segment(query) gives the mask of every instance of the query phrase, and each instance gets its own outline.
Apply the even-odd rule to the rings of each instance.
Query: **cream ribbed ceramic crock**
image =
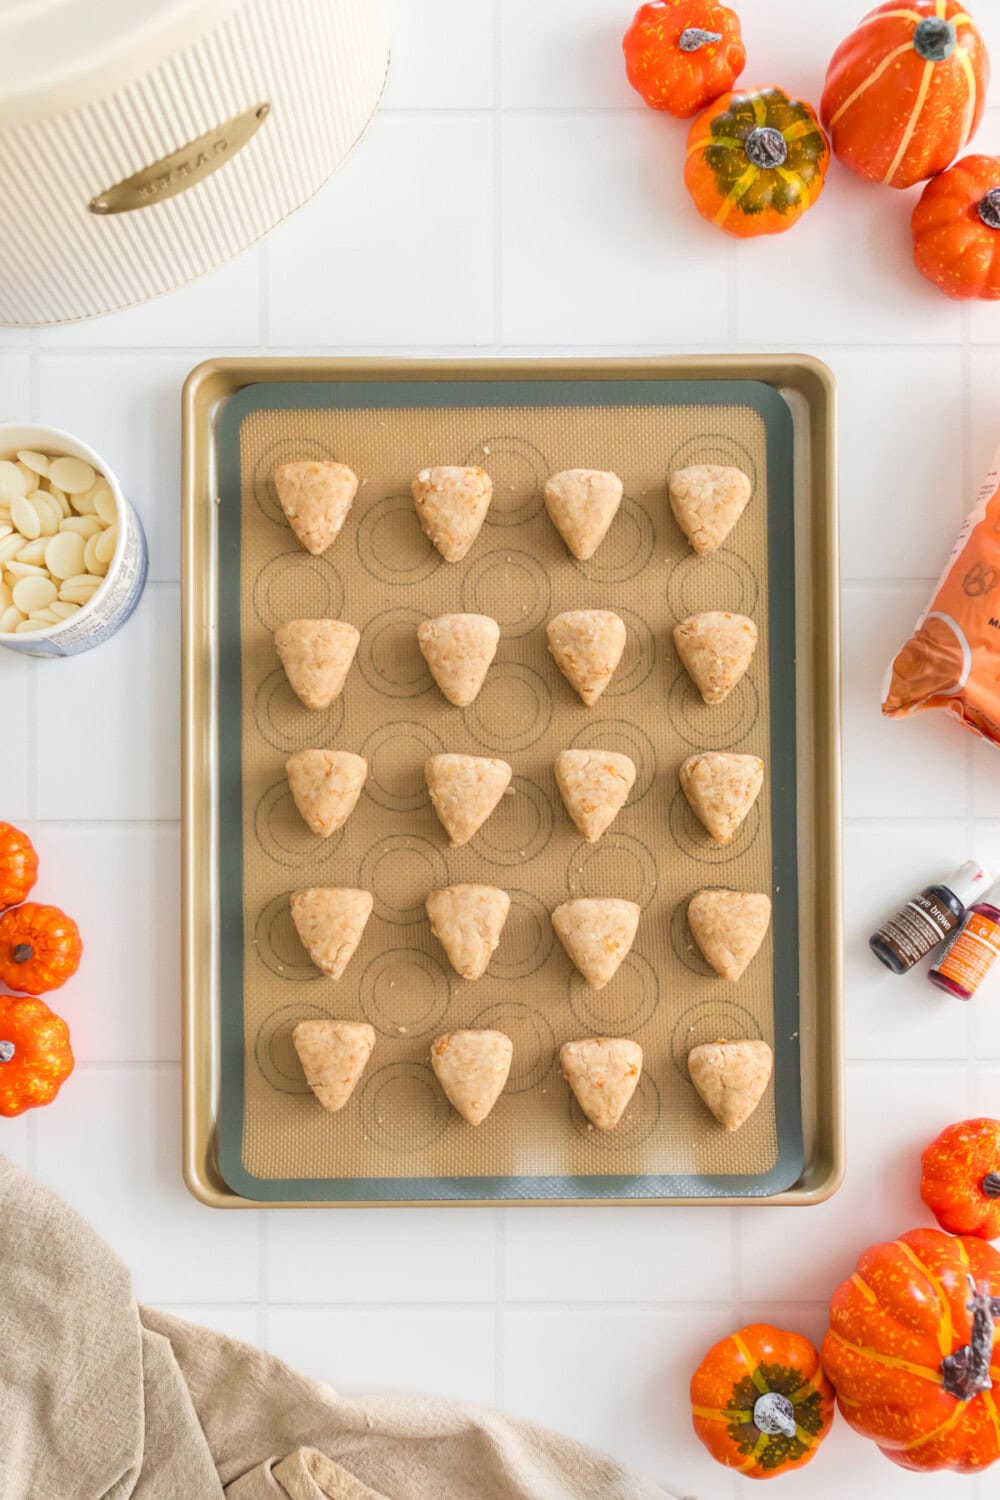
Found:
[[[344,159],[376,109],[388,67],[388,32],[384,0],[0,0],[0,199],[8,208],[8,230],[0,263],[0,324],[47,324],[98,315],[153,297],[217,266],[252,243],[312,195]]]

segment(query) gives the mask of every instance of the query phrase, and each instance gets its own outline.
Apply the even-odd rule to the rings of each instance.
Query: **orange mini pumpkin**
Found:
[[[0,995],[0,1115],[14,1117],[29,1109],[50,1103],[74,1067],[69,1032],[65,1022],[40,999],[14,996]]]
[[[838,48],[829,66],[821,106],[822,119],[831,136],[834,154],[849,168],[865,179],[904,189],[945,169],[978,129],[985,107],[990,73],[989,58],[978,29],[961,0],[888,0],[869,13]]]
[[[802,1335],[755,1323],[720,1341],[709,1350],[691,1379],[690,1395],[695,1433],[717,1462],[751,1478],[766,1479],[811,1462],[834,1417],[833,1389],[825,1377],[816,1348]]]
[[[688,139],[684,181],[701,215],[737,238],[780,233],[791,228],[821,195],[829,159],[829,145],[813,109],[808,104],[790,99],[781,89],[771,88],[759,91],[730,93],[714,103],[692,124]]]
[[[24,901],[36,882],[38,873],[38,856],[28,836],[9,823],[0,822],[0,911]]]
[[[649,106],[681,118],[692,116],[719,96],[731,90],[747,61],[738,17],[732,10],[714,0],[652,0],[639,8],[622,42],[629,81]]]
[[[841,1414],[858,1433],[873,1440],[892,1462],[912,1470],[954,1469],[964,1473],[980,1471],[1000,1458],[1000,1410],[990,1385],[994,1343],[994,1320],[1000,1313],[1000,1256],[987,1242],[976,1238],[953,1238],[936,1229],[918,1229],[864,1251],[853,1275],[836,1290],[830,1304],[830,1328],[821,1347],[824,1367],[836,1390]]]
[[[928,183],[912,215],[914,258],[918,270],[954,299],[1000,300],[1000,158],[974,155],[967,157]]]
[[[922,1153],[921,1196],[944,1230],[955,1235],[971,1234],[989,1240],[1000,1237],[1000,1119],[978,1118],[960,1122],[945,1129]]]
[[[56,907],[28,902],[0,914],[0,980],[11,989],[37,995],[59,988],[77,972],[83,948],[76,922]]]

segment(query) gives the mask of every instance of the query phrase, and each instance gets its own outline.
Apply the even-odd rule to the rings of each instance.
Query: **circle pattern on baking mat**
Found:
[[[656,646],[654,632],[646,621],[632,611],[619,607],[616,612],[625,624],[627,632],[625,646],[621,660],[605,690],[604,696],[609,698],[629,694],[643,685],[654,667],[656,660]]]
[[[520,865],[537,856],[547,846],[553,830],[554,816],[551,802],[545,792],[533,781],[516,775],[511,782],[510,789],[491,816],[481,827],[470,842],[471,848],[483,858],[494,864],[505,866]]]
[[[626,808],[633,806],[645,796],[653,785],[657,769],[657,755],[652,742],[642,729],[626,720],[598,720],[591,725],[583,727],[574,737],[568,748],[622,753],[628,755],[636,766],[636,781],[625,804]]]
[[[283,668],[279,667],[267,675],[260,683],[254,698],[254,717],[259,733],[273,748],[288,754],[311,748],[318,744],[329,744],[338,738],[343,722],[344,714],[343,696],[339,696],[326,710],[307,710],[294,692]]]
[[[686,670],[682,667],[672,683],[668,697],[668,710],[671,723],[678,734],[692,749],[699,750],[709,743],[717,749],[728,748],[741,742],[753,731],[759,719],[760,705],[756,688],[749,675],[745,675],[727,696],[721,705],[707,705]]]
[[[650,963],[633,949],[628,955],[611,981],[602,990],[593,989],[575,970],[570,978],[568,996],[571,1009],[587,1035],[615,1036],[629,1036],[651,1021],[659,1002],[659,982],[655,971]]]
[[[625,495],[611,527],[592,558],[585,560],[573,559],[574,566],[588,579],[597,583],[617,583],[627,581],[638,575],[652,561],[656,543],[655,527],[651,515],[643,505]]]
[[[288,527],[289,523],[278,498],[274,480],[274,473],[277,468],[287,463],[302,461],[338,461],[336,456],[328,446],[315,438],[287,437],[272,443],[260,455],[254,467],[251,480],[252,490],[256,503],[263,514],[277,525]]]
[[[359,988],[359,1002],[366,1020],[381,1034],[394,1039],[416,1039],[438,1030],[447,1014],[451,1001],[451,985],[446,971],[435,958],[416,950],[399,948],[387,950],[371,961],[361,977]]]
[[[759,476],[756,462],[751,452],[741,443],[730,435],[723,433],[702,433],[685,439],[671,455],[667,465],[667,474],[697,465],[708,465],[740,468],[751,481],[751,498],[756,494]]]
[[[690,972],[703,978],[718,979],[718,975],[702,954],[690,931],[687,916],[690,901],[696,892],[692,892],[676,905],[671,913],[669,930],[672,948],[677,958]],[[699,891],[714,888],[700,885]]]
[[[260,571],[253,585],[253,598],[255,611],[262,625],[271,632],[292,619],[339,619],[344,601],[344,586],[339,574],[326,559],[298,550],[280,554],[269,561]]]
[[[602,897],[613,891],[616,897],[635,902],[644,910],[656,894],[658,882],[658,868],[656,860],[648,846],[633,835],[616,832],[612,829],[593,844],[583,843],[572,852],[567,866],[566,887],[572,898]]]
[[[672,837],[680,850],[691,858],[706,864],[720,865],[733,862],[747,853],[754,843],[760,830],[760,798],[756,800],[730,845],[715,844],[691,808],[679,785],[670,804],[669,824]]]
[[[373,846],[363,858],[358,876],[358,886],[371,892],[374,899],[374,911],[382,919],[398,926],[412,925],[426,919],[425,899],[428,891],[449,885],[447,867],[440,851],[430,840],[418,835],[391,835]]]
[[[525,1092],[540,1085],[552,1070],[556,1056],[556,1041],[551,1025],[542,1013],[521,1002],[502,1001],[488,1007],[473,1019],[471,1026],[475,1029],[497,1030],[507,1035],[513,1043],[513,1057],[505,1092],[515,1094]],[[490,972],[497,967],[494,959]]]
[[[552,713],[552,699],[548,685],[538,672],[519,663],[495,663],[488,673],[484,684],[473,704],[463,710],[463,722],[469,734],[492,755],[524,750],[539,740],[548,729]]]
[[[253,1048],[256,1065],[266,1081],[278,1091],[293,1094],[308,1094],[312,1092],[306,1079],[292,1039],[293,1028],[302,1020],[334,1020],[329,1012],[313,1004],[299,1004],[280,1008],[272,1012],[258,1029]]]
[[[418,697],[435,685],[417,642],[417,628],[424,617],[419,611],[408,609],[392,609],[376,616],[364,627],[358,652],[358,664],[365,679],[374,690],[398,698]]]
[[[389,495],[367,508],[356,529],[356,544],[358,556],[367,573],[380,582],[393,586],[411,586],[430,578],[445,561],[423,533],[411,495]]]
[[[394,812],[413,812],[429,804],[430,798],[424,775],[424,764],[427,758],[442,751],[444,746],[433,730],[417,722],[402,721],[380,726],[365,741],[360,753],[368,762],[368,775],[365,785],[366,792],[379,806]]]
[[[287,891],[275,897],[262,908],[255,923],[253,945],[259,959],[269,970],[280,978],[300,982],[309,982],[324,977],[321,970],[313,963],[302,943],[295,928],[290,909],[291,891]]]
[[[264,852],[278,864],[294,868],[310,861],[327,862],[335,854],[343,835],[343,827],[325,839],[313,833],[302,818],[295,804],[286,779],[273,784],[260,798],[254,813],[254,826],[257,839]]]
[[[544,454],[529,442],[515,436],[494,436],[486,439],[474,447],[463,460],[464,465],[481,467],[488,472],[493,483],[493,495],[487,515],[487,525],[500,526],[520,525],[534,517],[542,509],[544,485],[552,470]]]
[[[569,1119],[575,1134],[584,1137],[589,1145],[606,1154],[633,1150],[651,1136],[659,1123],[661,1108],[659,1089],[644,1067],[634,1093],[622,1118],[614,1129],[609,1131],[600,1130],[591,1123],[583,1113],[572,1090],[566,1085],[569,1095]]]
[[[759,588],[758,580],[749,565],[738,553],[723,548],[705,556],[690,554],[674,565],[668,580],[668,601],[671,611],[678,622],[705,609],[705,599],[711,599],[711,609],[753,616],[758,604]]]
[[[553,948],[555,935],[548,910],[536,896],[524,890],[509,890],[510,910],[502,932],[499,945],[490,962],[490,976],[503,982],[523,979],[538,971],[546,962]]]
[[[524,636],[539,628],[549,618],[551,605],[551,584],[548,572],[540,561],[524,551],[501,548],[480,556],[474,561],[462,580],[460,594],[462,611],[490,616],[500,625],[502,637],[514,638]]]
[[[676,1021],[671,1034],[671,1055],[675,1066],[683,1078],[689,1082],[687,1059],[692,1048],[724,1039],[733,1041],[762,1040],[759,1023],[750,1011],[733,1001],[722,998],[690,1006]]]
[[[429,1063],[397,1062],[378,1068],[362,1081],[360,1105],[365,1136],[376,1146],[394,1155],[414,1156],[427,1150],[444,1134],[450,1122],[451,1108],[433,1073]]]

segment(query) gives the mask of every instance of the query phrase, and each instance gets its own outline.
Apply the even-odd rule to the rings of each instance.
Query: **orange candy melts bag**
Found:
[[[901,718],[927,708],[942,708],[956,716],[962,723],[991,742],[1000,745],[1000,451],[971,511],[964,523],[936,592],[914,633],[894,658],[882,705],[883,714]]]

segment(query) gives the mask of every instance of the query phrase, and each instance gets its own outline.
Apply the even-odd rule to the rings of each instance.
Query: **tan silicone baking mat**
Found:
[[[223,1048],[220,1159],[226,1181],[248,1197],[657,1196],[776,1192],[794,1181],[802,1165],[797,1036],[794,634],[790,417],[779,395],[756,382],[696,384],[649,382],[649,398],[637,400],[636,384],[336,386],[255,386],[232,403],[221,445],[220,584],[220,771]],[[686,928],[685,904],[697,889],[719,885],[774,895],[773,932],[739,984],[724,984],[701,959]],[[690,1046],[719,1038],[763,1037],[776,1049],[776,1080],[747,1126],[729,1135],[704,1110],[685,1073]],[[501,1028],[515,1044],[509,1084],[488,1120],[473,1130],[450,1109],[428,1065],[430,1041],[442,1031],[468,1026]],[[481,535],[463,562],[446,564],[420,532],[409,491],[414,473],[437,463],[481,464],[494,478],[494,499]],[[556,1054],[563,1041],[596,1034],[633,1036],[645,1051],[641,1082],[625,1118],[612,1134],[588,1126],[561,1075]],[[321,559],[302,551],[283,517],[272,483],[276,465],[299,458],[338,458],[360,474],[360,491],[340,537]],[[679,791],[677,769],[686,755],[714,748],[760,754],[770,769],[762,794],[732,846],[713,846]],[[486,976],[469,983],[453,972],[424,915],[427,891],[456,881],[495,884],[510,892],[512,911]],[[599,992],[582,982],[554,936],[548,913],[569,896],[626,896],[642,906],[637,942],[613,982]],[[327,712],[309,712],[292,693],[274,651],[273,630],[289,618],[322,616],[353,622],[362,639],[342,696]],[[705,707],[673,650],[671,627],[700,608],[751,614],[761,635],[751,670],[722,706]],[[428,800],[422,763],[438,750],[504,757],[513,767],[512,791],[468,845],[452,851]],[[701,462],[740,465],[752,479],[753,500],[721,553],[697,559],[669,512],[668,471]],[[498,654],[476,703],[462,711],[436,689],[415,642],[419,620],[457,610],[491,614],[502,627]],[[308,1089],[290,1039],[295,1022],[314,1017],[369,1020],[378,1034],[374,1055],[348,1108],[326,1114]],[[625,751],[639,768],[635,789],[612,827],[595,846],[582,843],[556,792],[552,760],[567,746]],[[547,654],[545,622],[564,609],[611,607],[627,624],[626,655],[598,705],[586,709]],[[374,912],[343,979],[335,984],[313,967],[290,922],[289,894],[308,885],[360,886],[374,893]],[[541,492],[547,475],[577,465],[615,470],[624,480],[625,500],[607,538],[591,562],[574,562],[546,516]],[[344,829],[322,841],[301,820],[286,786],[285,758],[308,746],[351,750],[369,761],[366,789]]]

